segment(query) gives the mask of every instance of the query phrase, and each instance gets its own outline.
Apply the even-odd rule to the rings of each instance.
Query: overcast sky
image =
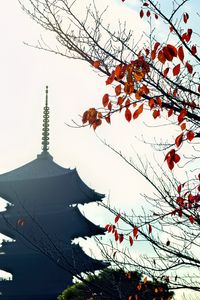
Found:
[[[42,115],[45,97],[45,86],[49,85],[50,127],[50,152],[57,163],[63,166],[72,168],[76,167],[83,181],[98,192],[106,194],[106,200],[109,196],[112,205],[124,209],[135,208],[141,204],[140,192],[147,191],[151,188],[127,165],[122,161],[110,150],[101,143],[90,128],[80,129],[72,129],[64,123],[71,123],[71,119],[79,121],[79,116],[88,108],[99,104],[105,91],[105,78],[99,77],[90,66],[83,62],[69,60],[60,56],[37,50],[27,46],[23,42],[36,44],[41,34],[45,37],[46,33],[27,16],[21,9],[17,1],[9,0],[1,3],[0,18],[1,41],[0,56],[0,80],[1,84],[0,111],[0,134],[1,138],[0,151],[0,173],[6,172],[32,160],[41,152]],[[97,134],[118,149],[134,157],[134,148],[142,157],[146,150],[143,143],[134,137],[141,136],[145,127],[140,120],[129,124],[120,117],[113,120],[113,126],[105,125],[97,130]],[[137,29],[136,35],[138,35],[146,25],[139,22],[133,9],[133,1],[127,1],[125,6],[118,0],[113,1],[100,0],[101,8],[112,1],[112,22],[116,21],[118,17],[126,16],[128,23],[132,22],[132,27]],[[108,220],[101,211],[88,204],[85,208],[86,215],[97,224],[105,225]],[[54,43],[54,36],[47,38]],[[134,1],[134,6],[139,2]],[[192,1],[195,5],[197,1]]]

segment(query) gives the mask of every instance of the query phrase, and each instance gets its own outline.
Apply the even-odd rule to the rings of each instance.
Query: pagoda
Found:
[[[92,258],[85,254],[81,247],[77,244],[73,243],[74,239],[80,237],[85,238],[104,233],[103,229],[89,221],[79,210],[78,205],[92,202],[101,201],[104,195],[97,193],[86,185],[81,179],[75,169],[70,169],[64,168],[55,163],[49,152],[49,118],[48,95],[48,87],[46,87],[46,101],[43,116],[42,151],[34,160],[12,171],[0,175],[0,196],[9,202],[5,211],[0,212],[0,232],[8,237],[12,238],[12,241],[3,240],[0,255],[0,269],[12,274],[12,280],[0,280],[0,300],[56,300],[59,293],[72,283],[73,276],[84,272],[93,271],[104,268],[106,266],[104,262]]]

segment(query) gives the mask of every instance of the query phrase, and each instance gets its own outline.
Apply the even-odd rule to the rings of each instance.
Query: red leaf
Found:
[[[93,61],[92,64],[95,68],[99,68],[101,63],[101,61],[97,60],[98,61]]]
[[[107,85],[111,84],[114,80],[115,76],[115,72],[113,71],[109,77],[108,77],[106,81],[106,85]]]
[[[123,234],[119,234],[119,242],[122,243],[124,239],[124,238]]]
[[[177,55],[177,51],[176,47],[170,44],[167,44],[167,49],[171,56],[176,57]]]
[[[182,123],[181,126],[180,126],[182,131],[184,131],[186,128],[186,123]]]
[[[200,94],[200,85],[198,85],[198,91]]]
[[[152,232],[152,227],[150,223],[149,226],[149,231],[148,229],[150,235]]]
[[[180,156],[177,154],[175,154],[174,158],[174,162],[177,163],[180,161]]]
[[[112,123],[111,122],[110,118],[110,114],[109,114],[105,116],[105,119],[108,124]]]
[[[178,117],[178,122],[179,124],[182,123],[182,122],[187,114],[187,110],[186,109],[182,109]]]
[[[163,65],[166,61],[166,59],[164,54],[162,50],[161,49],[158,53],[158,59]]]
[[[158,19],[158,15],[156,13],[155,15],[155,19]]]
[[[184,53],[183,48],[181,45],[178,49],[178,55],[179,59],[183,62],[184,58]]]
[[[176,76],[180,73],[180,64],[176,65],[173,69],[173,75]]]
[[[133,244],[133,240],[132,236],[129,236],[129,240],[131,247]]]
[[[187,22],[189,18],[189,17],[188,13],[184,13],[183,15],[183,19],[184,23],[188,23]]]
[[[155,119],[160,116],[160,110],[154,110],[152,115],[153,115],[154,120]]]
[[[110,101],[108,104],[108,108],[111,112],[112,108],[112,103]]]
[[[105,94],[102,99],[103,106],[106,107],[108,105],[109,101],[109,95],[107,94]]]
[[[175,142],[175,143],[178,148],[181,144],[183,139],[183,133],[180,134],[180,135],[176,137]]]
[[[115,68],[115,75],[117,79],[120,79],[121,77],[122,65],[121,64],[119,65]]]
[[[143,105],[142,103],[134,113],[133,115],[133,119],[136,119],[143,111]]]
[[[193,69],[192,65],[187,62],[185,63],[187,64],[185,64],[189,73],[192,74],[193,70]]]
[[[118,97],[118,102],[117,103],[118,105],[122,105],[124,101],[124,98],[122,97]]]
[[[119,214],[121,213],[117,214],[117,216],[116,216],[114,221],[116,222],[114,223],[117,223],[121,215]]]
[[[173,112],[174,112],[172,108],[170,109],[169,109],[168,113],[168,117],[172,116]]]
[[[177,190],[180,195],[181,191],[182,185],[180,185],[182,184],[178,185]]]
[[[167,159],[167,163],[170,170],[172,170],[174,167],[174,161],[173,163],[172,159]]]
[[[148,10],[146,14],[148,18],[149,17],[150,17],[151,14],[149,10]]]
[[[154,50],[157,51],[157,50],[160,45],[159,41],[158,43],[157,41],[154,46]]]
[[[195,219],[194,218],[191,214],[189,217],[189,220],[192,225],[193,224]]]
[[[164,77],[166,77],[169,71],[169,67],[167,67],[163,72]]]
[[[119,237],[117,230],[115,232],[115,241],[118,241]]]
[[[151,110],[154,106],[155,104],[155,103],[153,98],[151,98],[148,103],[148,104]]]
[[[144,14],[144,12],[141,8],[140,14],[140,18],[143,18]]]
[[[136,237],[138,233],[138,227],[136,225],[133,230],[133,234],[135,238]]]
[[[193,45],[191,49],[193,55],[195,55],[197,53],[197,49],[195,45]]]
[[[115,91],[117,97],[118,96],[121,94],[121,85],[119,85],[115,87]]]
[[[115,258],[117,252],[116,250],[113,254],[113,258]],[[121,0],[124,1],[126,0]]]
[[[156,56],[156,51],[154,49],[151,53],[151,59],[154,60]]]
[[[188,131],[187,135],[187,139],[190,141],[192,141],[194,138],[194,132],[192,131]]]
[[[132,114],[129,108],[126,108],[125,113],[125,117],[128,122],[130,122],[132,118]]]

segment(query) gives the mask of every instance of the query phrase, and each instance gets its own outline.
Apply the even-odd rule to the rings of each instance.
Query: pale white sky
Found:
[[[1,46],[0,51],[0,81],[1,85],[0,110],[0,134],[1,138],[0,151],[0,173],[6,172],[28,162],[36,157],[41,150],[42,114],[45,96],[45,86],[49,85],[50,127],[50,151],[56,162],[63,166],[72,168],[76,167],[80,176],[85,183],[99,192],[106,194],[107,199],[109,195],[111,204],[124,210],[138,207],[142,204],[140,193],[151,189],[148,184],[129,167],[99,141],[92,130],[88,128],[82,129],[72,129],[64,124],[71,123],[71,119],[79,120],[79,116],[88,108],[99,104],[103,95],[106,91],[105,78],[99,77],[92,68],[83,62],[69,60],[60,56],[41,51],[25,46],[23,41],[35,44],[42,34],[48,37],[48,41],[54,43],[54,39],[43,31],[21,10],[17,1],[8,0],[1,3],[0,18]],[[143,133],[144,126],[139,119],[129,124],[122,118],[113,118],[112,127],[106,124],[96,131],[103,138],[112,145],[130,156],[134,153],[132,147],[143,156],[148,150],[144,144],[134,137]],[[124,7],[122,15],[121,1],[113,1],[100,0],[101,6],[112,2],[112,16],[121,17],[125,15],[128,22],[132,22],[140,33],[135,13],[129,8]],[[89,219],[98,224],[105,225],[110,219],[101,210],[93,205],[87,205],[84,210]],[[155,129],[149,129],[150,134]]]

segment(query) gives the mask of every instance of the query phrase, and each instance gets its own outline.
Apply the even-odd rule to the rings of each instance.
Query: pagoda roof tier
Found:
[[[13,280],[17,282],[20,281],[23,286],[25,283],[25,277],[27,281],[43,281],[44,283],[54,279],[59,280],[64,280],[66,283],[66,273],[72,275],[79,274],[83,272],[98,270],[104,268],[108,266],[108,264],[90,257],[86,254],[79,245],[74,245],[68,244],[65,249],[56,251],[52,246],[51,252],[50,252],[45,255],[39,252],[26,253],[0,254],[0,269],[8,272],[13,274]]]
[[[96,192],[85,184],[81,179],[76,169],[65,169],[53,162],[48,152],[46,155],[39,155],[38,158],[27,164],[19,168],[4,174],[0,175],[0,196],[11,203],[17,205],[23,205],[30,210],[35,209],[40,210],[43,205],[46,209],[52,205],[52,209],[56,209],[56,207],[62,207],[63,205],[82,204],[97,201],[102,201],[104,195]]]
[[[11,211],[8,213],[4,212],[0,213],[0,232],[7,235],[12,238],[19,239],[24,236],[27,240],[31,240],[35,243],[45,242],[49,243],[49,239],[57,241],[68,242],[75,238],[82,237],[91,237],[100,234],[104,234],[105,230],[99,226],[96,225],[90,221],[82,214],[77,206],[73,207],[66,207],[61,210],[56,210],[50,213],[48,211],[31,215],[29,215],[23,210],[21,214],[15,213],[13,207],[13,214]],[[10,244],[8,242],[8,247]],[[15,251],[17,250],[15,247]]]

